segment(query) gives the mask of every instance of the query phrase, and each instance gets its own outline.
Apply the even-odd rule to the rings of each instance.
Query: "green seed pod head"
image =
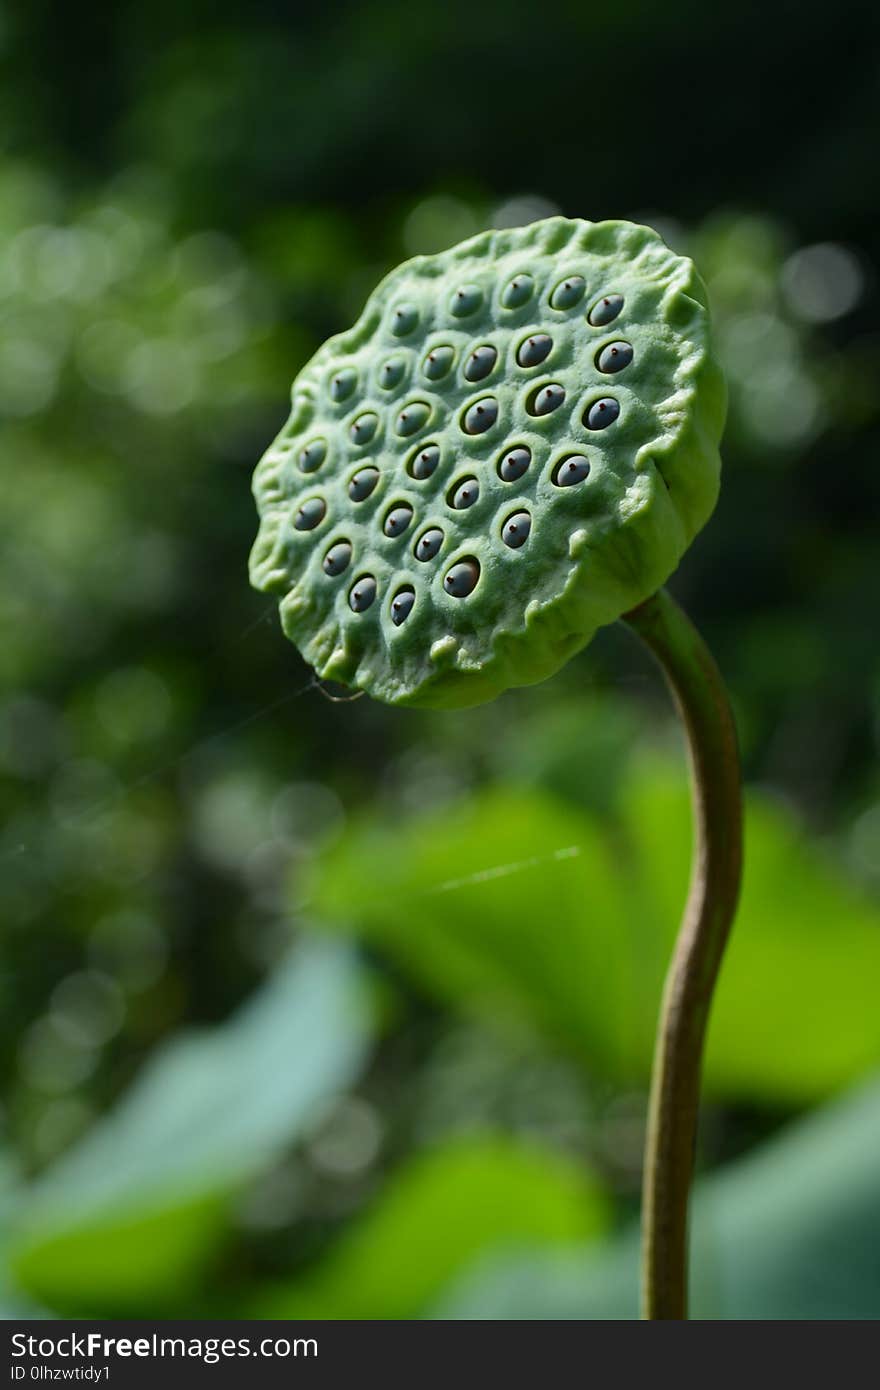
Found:
[[[391,703],[460,708],[490,699],[506,687],[537,682],[557,670],[598,629],[648,597],[665,582],[716,503],[725,402],[723,377],[711,354],[705,290],[689,260],[674,254],[650,228],[613,220],[595,224],[556,217],[516,229],[485,232],[439,255],[415,258],[392,271],[373,293],[354,328],[327,341],[294,381],[290,418],[255,470],[254,488],[262,523],[250,560],[254,587],[281,595],[282,626],[320,676],[350,685]]]

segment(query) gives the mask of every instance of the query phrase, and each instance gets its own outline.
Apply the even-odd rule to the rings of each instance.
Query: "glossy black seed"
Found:
[[[403,358],[398,357],[387,360],[379,371],[379,384],[382,389],[390,390],[400,382],[405,372],[405,362]]]
[[[529,413],[535,416],[544,416],[558,409],[563,403],[565,399],[565,390],[559,383],[551,383],[541,388],[530,397],[527,407]]]
[[[588,477],[590,470],[589,461],[582,455],[571,455],[558,465],[553,476],[554,483],[561,488],[575,485],[583,481]]]
[[[590,430],[600,430],[606,428],[617,420],[620,414],[620,406],[615,398],[604,398],[593,403],[587,410],[584,417],[584,422]]]
[[[393,598],[391,606],[391,618],[395,626],[401,625],[409,615],[415,603],[415,591],[410,588],[405,588],[398,591]]]
[[[396,336],[404,336],[413,331],[418,322],[418,311],[415,305],[408,303],[402,303],[393,309],[391,317],[391,331]]]
[[[349,431],[352,441],[357,445],[363,445],[367,443],[374,437],[378,424],[378,417],[372,412],[367,412],[357,417],[352,423]]]
[[[498,473],[504,482],[513,482],[523,476],[528,469],[531,461],[531,450],[526,446],[517,446],[503,455],[498,464]]]
[[[408,437],[415,433],[426,424],[430,416],[430,408],[425,402],[415,401],[407,404],[398,416],[395,427],[397,434],[403,437]]]
[[[524,545],[529,536],[532,522],[530,514],[525,511],[520,511],[507,519],[502,528],[502,538],[505,544],[511,548],[519,548]]]
[[[352,554],[352,547],[350,542],[343,540],[337,542],[329,548],[323,559],[322,566],[325,573],[329,576],[334,577],[344,572],[350,562]]]
[[[450,312],[457,317],[462,317],[474,313],[479,307],[482,302],[483,296],[481,289],[473,284],[466,284],[455,291],[451,297],[450,304]]]
[[[414,548],[414,554],[417,559],[424,562],[432,559],[436,556],[442,545],[444,537],[443,531],[437,527],[426,530],[418,539]]]
[[[359,502],[366,500],[374,490],[379,479],[379,470],[372,466],[360,469],[350,480],[348,488],[348,495],[352,501]]]
[[[298,458],[299,468],[305,473],[309,473],[318,469],[326,458],[327,446],[325,439],[320,438],[312,441],[301,450]]]
[[[385,535],[394,538],[400,536],[407,528],[412,520],[414,510],[407,504],[398,504],[389,511],[384,520],[383,529]]]
[[[437,444],[429,444],[420,449],[410,457],[407,470],[413,478],[422,481],[430,477],[436,469],[440,460],[440,450]]]
[[[596,365],[599,371],[609,374],[617,372],[629,365],[633,359],[633,348],[628,342],[621,340],[605,346],[596,356]]]
[[[344,400],[351,396],[357,384],[357,372],[352,368],[345,368],[333,375],[330,384],[330,393],[332,400],[336,402]]]
[[[583,278],[577,275],[568,277],[557,285],[552,292],[550,300],[551,307],[558,309],[568,309],[578,302],[584,294],[585,288],[585,282]]]
[[[553,344],[552,338],[548,334],[539,333],[530,336],[521,343],[517,351],[517,361],[520,366],[527,367],[533,367],[544,361],[552,350]]]
[[[472,593],[478,582],[480,575],[480,564],[475,558],[467,558],[453,565],[444,577],[443,584],[445,591],[452,596],[459,598],[465,597]]]
[[[448,499],[449,504],[453,509],[464,510],[472,506],[479,498],[479,485],[476,478],[470,477],[456,484],[450,492]]]
[[[322,498],[314,497],[306,500],[302,503],[295,514],[294,523],[295,529],[302,531],[312,530],[319,525],[326,513],[326,503]]]
[[[501,303],[504,308],[516,308],[527,302],[534,292],[534,281],[530,275],[524,273],[518,275],[506,285],[501,295]]]
[[[489,396],[484,398],[469,408],[464,417],[463,428],[466,433],[476,435],[491,429],[498,417],[498,401],[493,397]]]
[[[624,296],[614,293],[603,297],[594,304],[588,315],[588,322],[594,326],[605,326],[614,320],[620,313],[624,305]]]
[[[468,382],[477,382],[483,380],[491,373],[497,360],[497,349],[490,345],[483,345],[473,350],[467,360],[464,370],[464,376]]]
[[[452,366],[455,356],[454,348],[448,345],[439,345],[431,350],[425,357],[422,366],[423,373],[429,380],[438,380],[447,375]]]
[[[357,579],[349,592],[349,604],[354,612],[362,612],[369,608],[375,599],[377,588],[376,580],[371,574],[361,576]]]

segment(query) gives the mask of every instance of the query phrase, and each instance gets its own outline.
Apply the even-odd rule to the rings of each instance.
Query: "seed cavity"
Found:
[[[427,403],[420,401],[414,401],[408,403],[401,411],[397,418],[395,427],[398,435],[404,437],[408,437],[415,433],[427,423],[431,413],[431,408]]]
[[[299,455],[298,462],[300,470],[305,473],[315,472],[325,460],[327,452],[327,444],[325,439],[319,437],[304,446]]]
[[[331,577],[335,577],[343,573],[347,568],[351,560],[352,552],[352,544],[346,540],[342,540],[333,544],[325,554],[322,565],[325,574]]]
[[[451,296],[450,305],[450,312],[457,317],[463,317],[474,313],[481,305],[483,298],[482,290],[476,284],[466,284],[457,289]]]
[[[474,505],[479,498],[479,483],[475,477],[469,477],[454,484],[448,495],[447,500],[450,507],[456,510],[465,510]]]
[[[519,511],[508,518],[503,525],[501,533],[504,542],[509,548],[518,549],[524,545],[530,534],[532,519],[528,511]]]
[[[486,378],[492,371],[496,363],[498,354],[496,347],[489,345],[482,345],[473,350],[467,360],[464,370],[465,379],[470,382],[478,382]]]
[[[504,454],[499,461],[497,471],[502,480],[506,482],[514,482],[523,476],[528,470],[531,460],[531,450],[526,446],[517,446]]]
[[[443,578],[443,587],[448,594],[457,598],[464,598],[471,594],[476,587],[480,577],[480,566],[475,557],[468,557],[452,565]]]
[[[416,542],[414,549],[415,558],[423,562],[431,561],[438,553],[443,543],[444,533],[439,527],[433,527],[423,532]]]
[[[378,427],[378,416],[373,412],[365,412],[354,420],[350,427],[349,433],[354,444],[361,446],[371,441],[375,434]]]
[[[633,361],[633,349],[630,343],[623,340],[619,340],[602,348],[597,355],[595,361],[598,370],[607,374],[615,373],[627,367]]]
[[[538,417],[547,415],[558,409],[564,402],[566,393],[562,385],[558,383],[549,383],[534,390],[527,400],[526,409],[530,415]]]
[[[623,296],[618,293],[614,293],[604,296],[593,305],[588,314],[588,322],[593,326],[604,326],[612,322],[620,313],[624,306],[625,301]]]
[[[430,380],[438,380],[447,375],[453,364],[455,357],[455,349],[449,345],[440,345],[430,350],[424,359],[422,365],[423,374]]]
[[[331,399],[335,402],[339,402],[349,398],[354,391],[357,384],[357,373],[354,368],[345,368],[334,374],[330,383],[330,391]]]
[[[378,381],[381,388],[385,390],[391,390],[400,382],[404,375],[406,364],[402,357],[395,357],[387,360],[380,369]]]
[[[393,309],[391,317],[391,332],[398,337],[405,336],[414,330],[418,322],[418,310],[414,304],[408,302],[399,304]]]
[[[530,336],[521,342],[517,351],[516,359],[518,364],[523,367],[532,367],[541,363],[547,358],[553,347],[553,340],[548,334],[539,333]]]
[[[596,431],[606,428],[617,420],[620,414],[620,407],[617,400],[613,398],[602,398],[588,407],[583,418],[588,429]]]
[[[519,307],[530,299],[534,292],[534,280],[530,275],[523,273],[518,275],[507,284],[501,294],[501,301],[502,307],[510,309]]]
[[[413,517],[413,509],[409,504],[401,503],[391,508],[386,515],[383,525],[384,534],[389,537],[395,538],[403,534],[410,524]]]
[[[349,605],[353,611],[359,613],[368,609],[375,600],[377,589],[376,579],[370,573],[360,576],[355,582],[349,592]]]
[[[295,530],[308,531],[317,527],[326,515],[326,504],[322,497],[313,497],[303,501],[295,514],[294,523]]]
[[[566,278],[555,287],[550,298],[551,307],[561,310],[567,309],[579,302],[585,291],[585,282],[583,277],[575,275]]]
[[[401,588],[394,596],[391,605],[391,618],[395,626],[399,626],[406,620],[413,608],[415,601],[415,591],[409,587]]]
[[[561,487],[573,486],[582,482],[587,478],[590,472],[590,463],[584,455],[570,455],[559,463],[553,473],[553,481],[556,486]]]
[[[464,432],[471,435],[477,435],[487,431],[495,424],[498,416],[498,402],[495,397],[487,396],[469,407],[465,413],[462,424]]]
[[[415,480],[423,481],[429,478],[435,472],[440,460],[440,449],[437,444],[431,443],[415,451],[410,457],[407,464],[407,471]]]
[[[367,499],[373,492],[379,480],[379,470],[372,466],[361,468],[351,479],[348,488],[348,494],[350,499],[355,502],[361,502]]]

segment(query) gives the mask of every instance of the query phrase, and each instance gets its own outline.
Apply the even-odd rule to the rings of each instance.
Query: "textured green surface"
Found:
[[[253,585],[280,594],[283,628],[320,675],[358,687],[387,702],[462,707],[550,675],[597,630],[662,586],[716,503],[725,399],[723,379],[710,353],[705,292],[690,261],[671,252],[652,229],[623,222],[591,223],[554,217],[526,227],[482,234],[438,256],[416,258],[393,271],[374,292],[355,328],[326,342],[294,381],[291,417],[256,469],[254,485],[262,525],[250,559]],[[512,482],[499,475],[499,463],[515,447],[530,451],[529,467]],[[442,533],[439,548],[418,543],[431,530]],[[589,428],[602,417],[614,417],[606,428]]]

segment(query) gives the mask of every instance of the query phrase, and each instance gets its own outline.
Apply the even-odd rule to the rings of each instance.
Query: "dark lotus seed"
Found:
[[[624,296],[615,293],[603,297],[594,304],[588,315],[588,322],[594,326],[604,326],[613,321],[620,313],[624,305]]]
[[[539,388],[529,399],[527,406],[529,413],[534,416],[544,416],[558,409],[563,403],[565,399],[565,390],[559,383],[550,383],[549,385]]]
[[[299,455],[299,468],[305,473],[316,471],[324,461],[327,451],[327,445],[324,439],[319,438],[312,441],[303,448]]]
[[[412,454],[407,465],[407,470],[411,476],[420,481],[424,481],[432,475],[437,468],[440,458],[440,448],[435,444],[429,444]]]
[[[405,588],[398,591],[392,600],[391,609],[392,622],[398,627],[404,622],[411,612],[415,602],[415,591],[410,588]]]
[[[444,577],[443,586],[447,593],[460,599],[472,593],[478,582],[480,575],[480,569],[479,562],[473,558],[468,558],[454,564]]]
[[[550,302],[552,308],[559,309],[568,309],[578,302],[585,292],[585,280],[580,276],[570,276],[556,286],[551,295]]]
[[[391,320],[391,330],[394,335],[399,337],[408,334],[416,327],[418,320],[418,311],[414,304],[405,303],[397,306],[392,313]]]
[[[319,525],[326,513],[326,504],[322,498],[314,497],[308,499],[301,504],[296,513],[294,521],[294,528],[301,531],[311,530]]]
[[[350,541],[342,540],[331,546],[324,557],[322,564],[324,572],[329,576],[334,577],[343,573],[350,563],[352,552],[352,547]]]
[[[599,371],[610,374],[621,370],[630,364],[633,359],[633,349],[629,343],[622,340],[606,346],[598,354],[596,358],[596,365]]]
[[[369,608],[375,599],[377,587],[375,577],[367,574],[359,577],[349,592],[349,604],[353,611],[362,612]]]
[[[383,364],[379,374],[379,384],[382,389],[389,390],[398,384],[404,375],[405,367],[405,360],[399,357],[390,359]]]
[[[454,348],[448,345],[441,345],[432,349],[425,358],[422,365],[423,374],[430,380],[439,380],[448,373],[452,366],[455,355]]]
[[[374,412],[366,412],[354,420],[350,427],[350,435],[353,442],[357,445],[367,444],[374,436],[378,425],[378,418]]]
[[[553,347],[553,340],[548,334],[535,334],[524,340],[520,345],[517,351],[517,361],[520,366],[531,367],[538,365],[546,359]]]
[[[431,560],[436,556],[443,543],[444,533],[440,528],[431,528],[423,533],[418,539],[414,548],[414,554],[417,559],[424,562]]]
[[[490,345],[484,345],[477,348],[470,354],[464,369],[464,376],[468,382],[477,382],[486,378],[494,368],[498,356],[496,348]]]
[[[575,485],[583,481],[588,477],[590,470],[589,461],[582,455],[571,455],[558,465],[553,476],[554,483],[561,488]]]
[[[528,469],[531,461],[531,450],[526,446],[518,446],[506,453],[499,462],[498,467],[499,476],[506,482],[513,482],[523,476]]]
[[[333,401],[337,402],[347,399],[353,392],[357,383],[357,373],[352,367],[340,371],[332,377],[330,385],[330,394]]]
[[[466,284],[453,293],[450,303],[450,312],[457,317],[466,316],[474,312],[479,308],[483,297],[481,289],[473,284]]]
[[[616,421],[620,414],[620,406],[615,398],[604,398],[590,405],[585,416],[585,423],[589,429],[594,430],[604,429]]]
[[[470,477],[457,484],[451,491],[448,498],[449,504],[453,509],[464,510],[472,506],[479,498],[479,485],[476,478]]]
[[[505,544],[511,548],[519,548],[524,545],[529,536],[531,528],[531,517],[528,512],[520,511],[507,519],[502,529],[502,538]]]
[[[493,397],[489,396],[482,399],[468,409],[464,417],[463,428],[466,433],[473,435],[482,433],[490,429],[496,422],[498,415],[498,401]]]
[[[399,436],[407,437],[415,433],[426,424],[430,416],[430,406],[420,401],[414,401],[407,404],[397,417],[396,426],[396,431]]]
[[[349,483],[348,492],[350,499],[355,502],[360,502],[366,500],[374,490],[379,479],[379,471],[374,467],[366,467],[359,470],[352,478]]]
[[[414,510],[407,504],[400,504],[391,509],[386,516],[383,527],[384,534],[389,537],[394,538],[402,534],[407,528],[412,520]]]
[[[504,308],[516,308],[528,301],[534,290],[534,282],[531,276],[527,274],[520,274],[510,281],[503,291],[501,297],[501,303]]]

